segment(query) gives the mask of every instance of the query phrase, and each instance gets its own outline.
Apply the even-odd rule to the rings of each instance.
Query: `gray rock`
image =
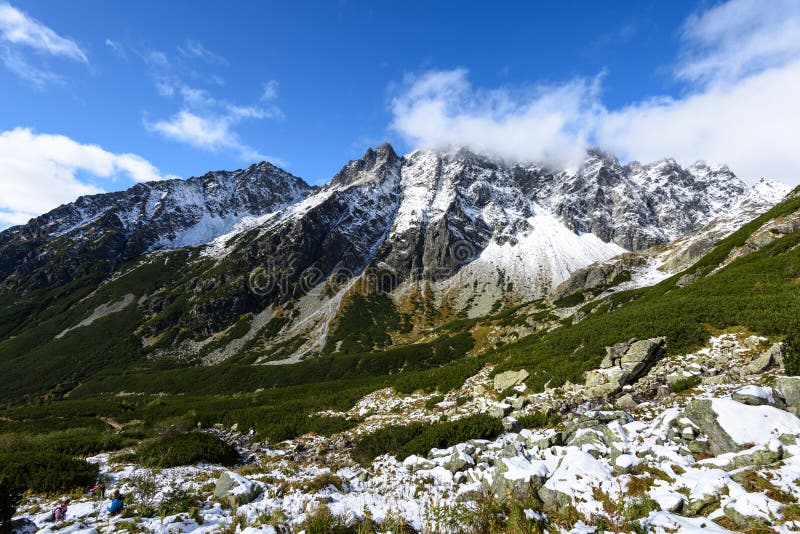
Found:
[[[734,379],[730,373],[726,372],[715,376],[703,377],[701,383],[705,385],[715,385],[730,384]]]
[[[529,398],[525,396],[517,397],[511,400],[511,404],[514,410],[520,410],[524,408],[531,403]]]
[[[626,343],[619,343],[606,348],[607,353],[603,365],[612,364],[608,367],[587,372],[585,376],[585,384],[587,388],[587,396],[596,397],[609,395],[621,390],[623,386],[633,383],[646,373],[663,354],[663,348],[665,344],[665,338],[660,337],[639,341],[633,340]]]
[[[626,376],[625,383],[630,383],[644,374],[655,361],[660,358],[662,350],[667,340],[663,337],[638,341],[632,344],[621,358],[620,363],[623,370]]]
[[[513,417],[504,417],[502,420],[502,424],[505,430],[509,432],[517,432],[521,429],[521,425],[517,419]]]
[[[425,458],[418,458],[416,462],[410,466],[411,470],[415,472],[422,470],[427,470],[435,468],[435,463]]]
[[[235,473],[226,471],[221,474],[216,484],[214,491],[214,497],[229,504],[233,508],[249,503],[256,499],[261,493],[262,489],[259,485]]]
[[[475,465],[475,461],[468,453],[455,450],[448,460],[443,465],[443,467],[454,473],[462,470],[467,467]]]
[[[736,443],[719,424],[717,420],[717,414],[713,411],[711,401],[707,399],[695,399],[686,405],[684,411],[684,415],[689,419],[698,427],[700,432],[708,439],[708,446],[712,455],[717,456],[725,453],[738,451],[738,446]]]
[[[618,408],[627,410],[635,407],[638,403],[634,399],[631,394],[627,393],[617,399],[616,404]]]
[[[558,511],[572,504],[572,497],[568,495],[548,488],[543,486],[538,490],[537,495],[542,503],[544,511]]]
[[[625,342],[621,342],[615,344],[611,346],[606,347],[606,355],[604,361],[612,362],[607,366],[609,367],[619,364],[619,361],[629,348],[631,343]]]
[[[511,458],[516,457],[522,454],[523,452],[521,445],[517,443],[509,442],[504,445],[504,446],[496,455],[498,459],[507,458]]]
[[[729,506],[724,509],[724,515],[742,529],[745,530],[761,527],[761,528],[768,527],[770,523],[766,520],[764,518],[751,516],[747,516],[741,513],[732,506]]]
[[[682,276],[676,283],[677,287],[684,287],[689,285],[693,283],[699,279],[702,275],[702,269],[699,269],[693,272]]]
[[[570,277],[553,290],[551,297],[555,300],[589,289],[610,287],[617,280],[624,279],[620,276],[629,274],[632,268],[646,264],[646,258],[640,254],[626,253],[604,262],[600,262],[575,270]]]
[[[506,460],[512,462],[516,460],[526,464],[527,460],[522,457],[515,458],[511,457],[500,459],[496,464],[496,476],[492,487],[492,491],[495,496],[499,498],[525,498],[532,494],[537,493],[547,479],[547,472],[543,465],[540,474],[531,474],[521,477],[516,472],[514,477],[507,478],[510,469]]]
[[[537,447],[541,450],[547,449],[556,446],[563,446],[565,442],[565,437],[563,432],[557,432],[547,437],[541,438],[533,438],[528,441],[527,445],[532,448]]]
[[[778,377],[773,385],[779,396],[786,404],[786,410],[796,415],[800,415],[800,377]]]
[[[496,403],[489,406],[486,413],[491,416],[498,418],[502,418],[510,414],[513,409],[511,405],[503,403]]]
[[[783,446],[776,448],[763,448],[750,453],[737,455],[733,457],[731,461],[721,468],[728,471],[740,469],[746,467],[761,466],[770,465],[783,459],[784,455]],[[732,476],[736,481],[736,475]],[[742,482],[740,479],[736,482]]]
[[[682,513],[690,517],[706,516],[707,515],[719,507],[719,496],[714,494],[706,494],[697,499],[693,499],[684,505]]]
[[[597,458],[608,450],[608,444],[604,432],[600,429],[587,429],[580,430],[566,445],[580,448]]]
[[[747,388],[743,388],[731,394],[732,399],[743,404],[752,406],[767,405],[775,405],[775,399],[778,395],[769,388],[766,388],[768,395],[762,396],[755,393]],[[772,399],[764,398],[766,396],[771,396],[768,394],[771,394]]]
[[[747,365],[746,372],[750,374],[759,374],[765,371],[775,363],[774,356],[771,348]]]
[[[494,378],[494,387],[497,391],[501,391],[517,385],[525,381],[529,377],[529,373],[523,369],[518,371],[509,371],[497,374]]]

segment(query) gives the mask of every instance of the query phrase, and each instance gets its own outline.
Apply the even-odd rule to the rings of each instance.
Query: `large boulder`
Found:
[[[747,365],[746,372],[750,374],[758,374],[762,373],[770,367],[782,360],[780,343],[775,343],[766,351]]]
[[[215,487],[214,495],[218,500],[226,502],[233,508],[249,503],[256,499],[262,492],[262,488],[256,483],[234,472],[224,471],[220,476]]]
[[[620,365],[626,376],[626,384],[634,381],[643,375],[660,357],[666,341],[665,337],[659,337],[634,342],[622,356],[620,360]]]
[[[444,467],[451,472],[455,473],[464,469],[475,465],[474,459],[467,453],[461,450],[455,450],[447,460],[443,464]]]
[[[510,404],[504,403],[491,403],[486,409],[486,413],[491,416],[497,418],[501,418],[505,417],[510,414],[513,408]]]
[[[766,444],[754,447],[736,454],[728,455],[718,458],[715,464],[727,471],[740,470],[738,469],[749,467],[770,465],[783,459],[784,453],[783,445],[777,440],[772,440]]]
[[[716,456],[756,445],[763,445],[782,436],[800,436],[800,420],[797,416],[769,405],[752,406],[739,403],[729,398],[695,399],[685,407],[685,416],[699,429],[700,433],[706,436],[709,450],[712,455]],[[692,443],[701,443],[698,439]]]
[[[560,460],[558,466],[537,493],[545,510],[558,510],[577,501],[588,501],[594,498],[593,493],[595,488],[611,483],[613,478],[611,469],[606,465],[587,453],[576,449],[568,449],[566,453]]]
[[[595,397],[611,395],[621,390],[623,386],[634,382],[647,373],[647,372],[663,354],[665,343],[665,337],[658,337],[644,340],[632,340],[626,343],[619,343],[606,348],[606,355],[599,369],[587,372],[585,376],[585,382],[588,396]]]
[[[501,458],[496,464],[497,473],[492,490],[495,495],[500,498],[525,498],[531,494],[535,494],[546,480],[549,473],[545,462],[536,460],[530,461],[520,455],[509,458]]]
[[[497,374],[494,378],[494,388],[498,391],[503,391],[509,388],[517,385],[525,381],[529,377],[529,373],[523,369],[518,371],[509,371]]]
[[[775,380],[774,387],[780,398],[785,402],[787,411],[800,416],[800,377],[780,377]]]
[[[717,414],[712,407],[712,401],[708,399],[696,399],[687,404],[684,410],[684,414],[699,430],[707,439],[710,452],[713,456],[738,451],[738,446],[731,436],[722,428],[717,419]]]

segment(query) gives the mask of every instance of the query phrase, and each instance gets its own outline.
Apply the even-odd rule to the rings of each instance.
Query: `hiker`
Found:
[[[98,479],[95,485],[91,488],[90,488],[89,492],[92,497],[96,497],[105,498],[105,493],[106,487],[102,479]]]
[[[124,506],[123,500],[123,496],[120,494],[119,490],[115,490],[113,495],[113,499],[108,509],[108,513],[111,515],[115,515],[121,512],[121,511]]]
[[[66,520],[67,511],[70,500],[68,499],[63,499],[56,507],[53,511],[53,520],[57,522]]]

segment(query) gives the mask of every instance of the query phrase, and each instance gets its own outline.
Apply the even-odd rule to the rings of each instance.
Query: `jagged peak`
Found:
[[[610,152],[604,150],[598,147],[590,147],[586,149],[586,160],[600,160],[604,162],[616,165],[619,165],[619,161],[616,155]]]
[[[352,160],[345,164],[342,168],[330,181],[329,186],[336,187],[349,186],[367,179],[381,179],[389,168],[401,160],[388,142],[382,144],[375,148],[369,147],[361,158]]]
[[[792,187],[776,180],[762,176],[750,189],[747,199],[754,202],[770,204],[776,204],[790,194]]]

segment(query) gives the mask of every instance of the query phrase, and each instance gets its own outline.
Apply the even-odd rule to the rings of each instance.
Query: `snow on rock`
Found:
[[[522,481],[529,482],[537,478],[546,478],[549,472],[546,462],[540,461],[528,461],[524,458],[520,457],[514,457],[512,458],[503,458],[502,461],[505,464],[506,470],[502,475],[505,479],[513,481]]]
[[[109,518],[104,512],[108,503],[79,498],[70,507],[67,524],[55,525],[45,522],[54,503],[43,497],[31,496],[18,515],[37,523],[40,532],[122,531],[124,522],[134,521],[141,531],[210,533],[229,528],[238,516],[248,523],[241,533],[300,531],[305,520],[325,509],[351,527],[369,519],[380,525],[394,517],[423,532],[463,533],[456,510],[475,510],[484,495],[505,496],[517,490],[531,490],[544,502],[540,509],[525,501],[524,518],[549,524],[560,532],[593,532],[601,515],[615,521],[635,509],[627,504],[656,501],[633,519],[652,532],[727,533],[726,527],[768,520],[778,532],[797,531],[796,524],[784,518],[782,503],[800,492],[800,425],[796,417],[771,406],[746,406],[730,399],[731,392],[769,386],[777,373],[766,370],[755,385],[749,372],[706,383],[679,396],[655,397],[649,380],[662,380],[675,369],[716,367],[727,372],[743,368],[758,355],[760,344],[748,343],[743,335],[726,334],[712,338],[708,346],[690,354],[666,356],[646,375],[628,389],[641,400],[629,413],[605,408],[602,398],[587,399],[585,385],[572,384],[527,395],[528,404],[511,412],[517,416],[560,405],[564,420],[554,428],[505,432],[493,439],[470,440],[403,459],[383,455],[366,467],[353,461],[348,451],[353,438],[385,425],[438,420],[444,413],[420,408],[429,397],[418,393],[401,402],[398,393],[384,390],[367,395],[351,410],[365,419],[357,428],[333,437],[310,435],[249,451],[259,461],[234,470],[206,465],[165,469],[155,473],[131,464],[115,464],[113,455],[103,454],[90,458],[110,480],[109,488],[132,494],[132,477],[151,473],[159,488],[157,502],[170,488],[181,487],[197,495],[202,502],[202,526],[185,512],[162,518]],[[688,405],[699,400],[710,404],[723,429],[741,445],[752,442],[752,448],[705,458],[702,430],[685,415]],[[484,397],[450,408],[446,416],[452,420],[482,411],[498,399],[487,367],[449,395],[462,395],[481,384]],[[225,476],[238,488],[259,488],[258,498],[246,503],[235,502],[222,506],[207,487]],[[570,504],[578,514],[567,520],[558,512]],[[587,453],[579,445],[589,438],[599,444]],[[281,518],[274,526],[264,523],[264,517]],[[685,427],[694,429],[690,437],[683,436]],[[753,492],[752,480],[761,485]]]
[[[685,517],[667,512],[662,511],[651,513],[648,518],[642,522],[658,533],[700,534],[734,534],[733,532],[718,525],[712,521],[704,517],[694,518]]]
[[[725,507],[730,508],[740,515],[747,518],[756,518],[765,520],[769,522],[773,521],[779,515],[782,505],[763,494],[759,493],[743,493],[731,499]]]
[[[611,470],[608,465],[594,458],[591,454],[575,448],[569,448],[564,456],[559,460],[558,465],[543,487],[559,494],[567,496],[571,502],[585,501],[597,505],[593,495],[593,488],[598,487],[610,494],[618,491],[618,487],[615,487]],[[586,504],[587,509],[592,509],[591,504]]]
[[[712,399],[712,408],[717,415],[719,424],[738,445],[752,444],[763,444],[784,434],[800,434],[800,419],[795,415],[771,406],[747,406],[728,398]]]
[[[735,394],[745,396],[749,396],[762,399],[766,401],[770,404],[774,404],[775,402],[774,394],[772,388],[753,385],[748,385],[735,391]]]

